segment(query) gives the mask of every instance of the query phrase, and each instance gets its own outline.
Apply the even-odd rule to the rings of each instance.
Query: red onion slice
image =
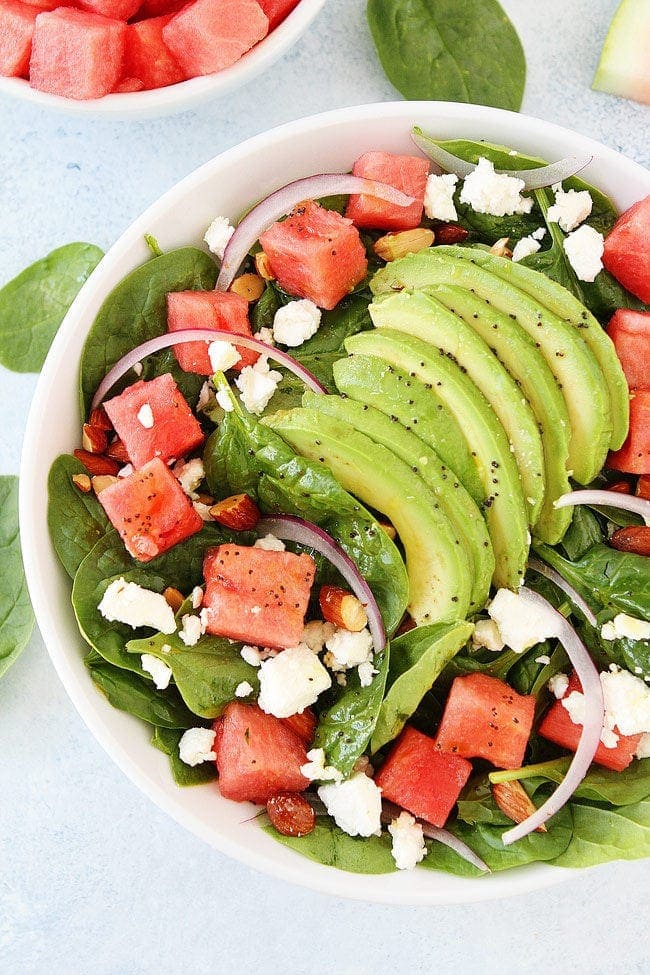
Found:
[[[204,341],[209,344],[214,341],[227,341],[235,346],[255,350],[283,366],[303,381],[308,388],[317,393],[328,393],[325,388],[313,374],[287,353],[251,337],[238,335],[224,330],[198,329],[187,329],[161,335],[151,339],[136,347],[120,359],[108,372],[98,387],[91,404],[92,409],[97,407],[118,380],[144,358],[164,349],[189,342]]]
[[[536,613],[545,613],[549,621],[549,631],[561,642],[580,681],[585,699],[585,719],[578,746],[563,780],[548,799],[532,815],[502,835],[503,845],[509,845],[523,838],[543,824],[560,810],[570,798],[589,770],[600,741],[604,717],[604,703],[601,683],[598,671],[584,645],[566,619],[541,596],[523,586],[518,592]]]
[[[456,852],[462,859],[485,872],[491,872],[487,864],[463,841],[446,829],[436,827],[421,819],[416,820],[422,826],[423,836],[441,843]],[[383,824],[387,825],[393,822],[404,811],[408,811],[387,800],[382,800],[382,807],[381,820]]]
[[[634,496],[606,490],[593,490],[587,489],[566,493],[553,503],[556,508],[561,508],[579,505],[587,505],[616,508],[639,514],[644,520],[646,526],[650,526],[650,501]]]
[[[545,563],[535,558],[530,557],[528,561],[528,567],[552,581],[561,591],[565,593],[573,604],[593,627],[597,627],[597,621],[596,617],[586,602],[574,588],[554,569]]]
[[[273,192],[246,214],[237,227],[226,247],[215,290],[227,290],[250,249],[264,231],[277,220],[291,212],[296,205],[308,199],[313,200],[332,195],[366,194],[399,206],[407,207],[414,202],[414,198],[387,184],[346,174],[322,174],[296,180]]]
[[[282,540],[295,542],[313,548],[330,561],[341,574],[357,597],[365,606],[368,618],[368,626],[372,637],[375,654],[384,650],[387,641],[385,629],[379,608],[370,587],[351,558],[329,534],[315,524],[297,517],[288,515],[264,516],[255,527],[259,534],[270,533]]]

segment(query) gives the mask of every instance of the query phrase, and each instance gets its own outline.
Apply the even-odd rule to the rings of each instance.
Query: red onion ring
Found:
[[[387,642],[385,629],[379,608],[371,589],[353,561],[337,542],[325,531],[315,524],[297,517],[288,515],[264,516],[258,522],[256,528],[259,534],[270,533],[283,540],[295,542],[313,548],[330,561],[341,574],[357,597],[365,606],[368,618],[368,626],[372,637],[375,654],[383,651]]]
[[[407,207],[414,202],[414,198],[387,184],[346,174],[322,174],[296,180],[273,192],[246,214],[237,227],[226,247],[215,290],[227,290],[250,249],[264,231],[278,219],[290,213],[296,205],[308,199],[312,200],[331,195],[366,194],[399,206]]]
[[[560,810],[571,797],[589,769],[599,744],[604,721],[604,701],[599,673],[584,645],[566,619],[541,596],[522,586],[518,593],[534,609],[547,615],[555,636],[560,640],[580,681],[585,699],[585,719],[578,746],[563,780],[548,799],[530,816],[502,835],[503,845],[509,845],[523,838],[543,824]]]
[[[236,346],[254,350],[281,364],[304,382],[307,387],[317,393],[328,393],[325,388],[313,374],[287,353],[256,339],[226,331],[196,328],[166,333],[149,340],[136,347],[116,362],[101,382],[92,400],[91,410],[99,405],[116,382],[145,357],[170,347],[189,342],[204,341],[209,344],[214,341],[227,341]]]
[[[561,508],[579,505],[603,506],[625,510],[640,515],[644,520],[646,526],[650,526],[650,501],[638,497],[607,490],[593,490],[587,489],[566,493],[554,502],[555,508]]]
[[[550,580],[567,596],[574,605],[582,614],[592,627],[597,627],[597,618],[586,602],[579,594],[557,571],[540,560],[531,557],[528,561],[528,567]]]
[[[422,819],[415,819],[422,827],[423,834],[426,838],[434,840],[448,847],[458,854],[462,859],[485,872],[490,873],[490,867],[463,841],[446,829],[435,827]],[[387,800],[382,800],[382,809],[381,820],[383,824],[387,825],[393,822],[399,816],[402,811],[408,811]]]

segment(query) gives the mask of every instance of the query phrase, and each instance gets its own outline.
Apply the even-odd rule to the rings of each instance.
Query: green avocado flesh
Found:
[[[324,463],[345,489],[389,518],[398,533],[405,552],[409,584],[409,611],[417,624],[453,620],[467,616],[470,604],[472,580],[471,566],[464,547],[437,499],[410,467],[389,450],[358,431],[350,424],[310,409],[299,408],[269,416],[263,420],[304,457]]]
[[[504,430],[489,404],[471,380],[463,373],[458,365],[420,339],[389,329],[376,329],[347,338],[345,343],[347,352],[377,357],[409,373],[412,380],[418,380],[428,389],[430,396],[429,411],[434,411],[440,402],[451,411],[462,425],[463,435],[474,457],[486,494],[483,504],[496,563],[493,581],[495,586],[517,589],[524,574],[529,545],[527,509],[518,470]]]
[[[406,430],[398,420],[364,403],[332,395],[325,396],[308,392],[302,398],[305,407],[349,423],[356,429],[388,449],[409,466],[435,496],[465,548],[473,573],[470,610],[477,613],[486,602],[495,565],[493,552],[485,522],[479,508],[453,473],[441,461],[434,451],[413,434]]]
[[[544,498],[544,467],[542,441],[535,417],[526,399],[510,375],[480,336],[433,297],[425,292],[403,292],[380,297],[368,308],[375,327],[395,329],[423,340],[454,361],[483,394],[504,428],[518,467],[529,512],[529,520],[532,525],[537,521]]]
[[[612,428],[610,401],[602,372],[594,355],[575,327],[566,323],[511,283],[469,260],[461,259],[432,248],[393,262],[376,273],[371,283],[373,294],[379,294],[395,291],[420,289],[439,284],[457,285],[476,294],[498,310],[510,315],[532,339],[546,360],[562,391],[570,418],[571,429],[569,463],[570,472],[579,483],[586,484],[593,480],[603,467],[611,440]]]

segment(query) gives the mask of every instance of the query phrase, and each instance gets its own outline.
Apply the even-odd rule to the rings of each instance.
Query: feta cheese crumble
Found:
[[[458,178],[455,174],[444,174],[440,175],[430,174],[427,180],[424,199],[424,208],[426,216],[430,219],[435,219],[443,221],[457,221],[457,213],[454,201],[454,193]]]
[[[206,631],[200,616],[192,614],[185,614],[182,618],[179,633],[180,638],[186,646],[195,646]]]
[[[547,666],[551,663],[549,655],[540,655],[539,657],[535,658],[535,662],[541,665]]]
[[[261,414],[274,394],[282,377],[280,372],[270,369],[267,357],[261,356],[254,365],[244,367],[234,382],[241,393],[243,404],[248,411],[257,415]]]
[[[202,460],[199,458],[195,458],[186,463],[180,462],[175,465],[173,469],[174,474],[186,494],[191,498],[196,499],[196,490],[204,479],[205,472]]]
[[[603,625],[601,629],[602,638],[606,640],[613,640],[621,638],[626,638],[632,640],[650,640],[650,623],[635,618],[624,613],[620,613],[611,621]]]
[[[220,260],[223,260],[225,249],[233,234],[235,229],[230,223],[228,219],[222,216],[217,216],[208,227],[204,236],[204,240],[210,251],[216,255]]]
[[[151,406],[147,403],[145,403],[140,408],[137,414],[137,419],[144,429],[151,429],[154,425],[154,419]]]
[[[233,404],[227,389],[219,389],[216,393],[216,399],[217,403],[224,411],[228,413],[233,411]]]
[[[142,669],[152,677],[155,687],[160,690],[166,689],[169,685],[172,675],[172,671],[169,666],[152,654],[145,653],[141,655],[141,663]]]
[[[307,707],[315,703],[319,695],[331,686],[331,678],[324,666],[310,648],[300,643],[297,647],[284,650],[276,656],[262,662],[259,669],[260,691],[258,703],[262,710],[279,718],[284,718],[303,711]]]
[[[380,672],[374,668],[371,661],[366,661],[357,666],[358,676],[359,674],[360,687],[369,687],[372,683],[374,676]]]
[[[518,240],[513,249],[512,256],[513,262],[518,262],[527,257],[539,251],[541,247],[540,242],[531,235]]]
[[[635,757],[638,759],[650,758],[650,733],[644,733],[640,740],[635,753]]]
[[[650,689],[642,679],[612,664],[609,670],[600,674],[605,706],[604,726],[600,741],[608,748],[616,747],[619,735],[627,736],[650,732]],[[584,694],[574,691],[562,700],[562,704],[569,714],[573,723],[580,725],[584,724],[585,710],[585,701]]]
[[[279,552],[284,551],[286,547],[283,541],[277,538],[272,533],[267,533],[264,537],[256,539],[253,547],[269,551],[275,551]]]
[[[193,588],[190,596],[193,609],[197,609],[201,606],[203,599],[204,594],[203,590],[199,585]]]
[[[258,332],[254,333],[254,338],[270,346],[274,346],[275,345],[272,328],[262,327]]]
[[[216,754],[213,749],[216,735],[214,731],[208,728],[197,727],[186,730],[179,741],[179,756],[184,763],[193,767],[204,762],[216,759]]]
[[[252,685],[247,681],[243,681],[238,684],[235,690],[235,696],[238,698],[245,698],[249,696],[254,693],[254,689]]]
[[[534,200],[522,196],[521,192],[525,187],[524,181],[514,176],[496,173],[492,162],[482,157],[478,161],[476,169],[465,178],[460,196],[460,201],[469,205],[477,212],[500,216],[530,213]]]
[[[163,595],[144,588],[133,582],[128,582],[123,578],[118,578],[108,586],[98,606],[99,611],[105,619],[126,624],[134,628],[149,627],[169,635],[177,630],[173,611],[166,601]]]
[[[602,258],[604,251],[604,236],[589,225],[583,225],[566,237],[564,241],[564,249],[570,264],[579,280],[590,282],[594,281],[596,277],[603,267]]]
[[[225,372],[240,361],[241,357],[236,347],[230,342],[223,340],[216,340],[208,343],[208,354],[213,372]]]
[[[335,625],[329,622],[318,620],[314,620],[307,623],[304,628],[302,633],[301,642],[309,646],[313,652],[318,653],[323,651],[326,641],[335,633],[336,629]]]
[[[332,781],[339,782],[343,780],[343,775],[338,769],[333,766],[325,764],[325,753],[323,748],[314,748],[307,752],[307,756],[308,762],[300,767],[300,771],[303,776],[311,781]]]
[[[321,310],[309,299],[293,300],[279,308],[275,314],[273,324],[273,336],[275,341],[290,347],[298,347],[317,332],[321,322]]]
[[[475,649],[485,648],[493,652],[500,652],[504,647],[504,642],[502,638],[497,625],[491,618],[490,620],[479,620],[475,625],[474,631],[472,635],[472,644]]]
[[[496,623],[501,637],[505,644],[515,652],[520,653],[556,634],[554,628],[545,616],[544,612],[533,607],[517,593],[502,588],[498,590],[493,600],[487,608],[487,612]]]
[[[427,852],[422,827],[410,813],[403,811],[388,825],[388,831],[392,837],[392,856],[399,870],[412,870],[423,859]]]
[[[203,412],[206,408],[212,404],[214,394],[212,385],[209,381],[205,381],[201,389],[197,403],[197,412]]]
[[[277,650],[266,648],[262,649],[251,645],[244,645],[239,652],[244,661],[254,667],[259,667],[264,660],[277,656],[278,652]]]
[[[336,628],[333,634],[326,640],[325,645],[328,651],[324,659],[327,666],[334,670],[346,670],[364,664],[372,659],[372,653],[373,643],[371,634],[367,628],[359,632],[353,632],[340,628]]]
[[[593,205],[592,198],[588,190],[578,191],[571,189],[565,192],[560,184],[555,184],[552,188],[555,195],[555,202],[548,209],[547,217],[550,222],[558,223],[562,230],[568,233],[575,229],[590,215]]]
[[[381,834],[381,791],[374,781],[362,772],[357,772],[347,781],[323,785],[318,788],[318,795],[337,825],[349,835],[367,837]]]
[[[568,676],[564,673],[560,672],[549,679],[547,686],[550,692],[558,699],[563,698],[568,688],[569,682]]]

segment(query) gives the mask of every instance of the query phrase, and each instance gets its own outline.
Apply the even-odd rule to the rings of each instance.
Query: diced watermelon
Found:
[[[437,750],[434,740],[410,727],[406,727],[392,748],[386,760],[375,777],[376,784],[382,789],[383,797],[407,810],[417,817],[439,827],[444,825],[472,771],[472,764],[458,755],[444,754]]]
[[[269,28],[269,21],[256,0],[194,0],[177,13],[163,31],[164,40],[189,77],[204,75],[217,72],[235,63],[252,47],[267,35]]]
[[[76,4],[80,7],[89,11],[112,19],[126,21],[133,17],[140,5],[140,0],[75,0]]]
[[[273,30],[278,24],[284,20],[293,9],[297,6],[298,0],[258,0],[259,4],[269,20],[269,31]]]
[[[186,79],[185,74],[163,41],[163,29],[170,19],[170,14],[141,21],[127,26],[127,30],[124,63],[124,78],[140,79],[145,89],[153,89],[175,84]]]
[[[308,745],[313,741],[317,720],[315,713],[310,708],[306,708],[303,712],[295,714],[286,718],[280,719],[284,725],[288,727],[303,741]]]
[[[650,390],[636,390],[630,402],[630,423],[628,436],[622,447],[617,451],[609,454],[607,465],[611,468],[628,473],[644,475],[650,474]]]
[[[650,312],[640,312],[628,309],[617,309],[607,327],[607,331],[615,346],[618,357],[621,362],[630,389],[639,389],[650,390]]]
[[[296,555],[290,552],[270,551],[258,548],[224,544],[207,551],[204,562],[205,592],[203,604],[207,611],[207,632],[252,644],[275,648],[295,647],[300,641],[315,571],[315,561],[307,554]]]
[[[414,197],[414,203],[406,207],[401,207],[365,194],[350,196],[345,215],[359,227],[393,230],[412,229],[418,227],[422,219],[423,206],[429,168],[429,161],[419,156],[397,155],[381,151],[371,151],[365,153],[357,159],[353,167],[353,175],[379,181],[395,187],[410,196]]]
[[[0,75],[8,77],[26,77],[28,73],[35,21],[38,14],[38,9],[13,0],[1,0],[0,5]]]
[[[224,330],[238,335],[253,336],[248,316],[249,305],[245,298],[232,292],[202,291],[171,292],[167,297],[167,314],[168,328],[170,332],[194,328],[202,328]],[[210,361],[207,344],[203,341],[174,346],[174,353],[181,368],[186,371],[210,376],[213,371]],[[259,356],[251,350],[239,349],[240,360],[233,368],[240,370],[245,366],[254,364]]]
[[[149,17],[157,17],[178,12],[182,7],[186,5],[187,0],[145,0],[138,9],[137,16],[137,20],[143,20]]]
[[[650,194],[644,199],[639,201],[622,214],[605,240],[603,262],[608,271],[628,290],[643,302],[650,303]]]
[[[274,224],[260,236],[260,241],[272,271],[281,287],[290,294],[310,299],[321,308],[331,309],[363,279],[367,272],[366,252],[357,230],[350,221],[334,211],[327,210],[310,200],[295,210],[286,220]]]
[[[118,84],[114,90],[115,93],[130,93],[144,90],[145,86],[141,80],[137,78],[123,78]]]
[[[539,734],[558,745],[571,751],[576,752],[582,732],[582,726],[573,722],[568,711],[558,699],[549,709],[539,727]],[[630,736],[620,736],[616,747],[608,748],[600,742],[594,758],[595,763],[616,771],[622,771],[630,765],[642,736],[638,734]],[[582,692],[582,687],[577,675],[572,673],[564,698],[573,692]],[[615,733],[620,734],[615,727]]]
[[[227,705],[222,715],[214,724],[216,763],[219,774],[219,788],[223,797],[236,801],[249,801],[263,805],[274,795],[280,792],[303,792],[311,783],[300,773],[300,767],[307,762],[305,744],[283,721],[262,711],[255,705],[232,701]]]
[[[118,435],[123,442],[130,460],[134,467],[140,467],[156,456],[163,460],[180,459],[203,443],[204,436],[199,424],[171,375],[167,373],[148,381],[140,381],[127,388],[123,393],[104,403],[105,409]],[[145,424],[149,410],[154,418],[151,427]]]
[[[23,0],[24,3],[38,10],[45,10],[49,11],[61,6],[61,0]]]
[[[99,493],[98,498],[112,524],[120,534],[129,553],[141,562],[149,561],[200,530],[203,523],[175,476],[161,460],[156,458],[138,470],[105,488]]]
[[[455,677],[448,697],[436,739],[436,745],[442,752],[458,754],[466,758],[483,758],[504,769],[513,769],[521,766],[533,723],[535,706],[535,697],[530,695],[521,696],[501,680],[479,673]]]
[[[40,13],[36,19],[32,45],[29,80],[32,87],[61,96],[79,100],[103,97],[115,88],[121,78],[126,31],[126,25],[122,22],[84,11],[67,8],[60,8],[50,12]]]

